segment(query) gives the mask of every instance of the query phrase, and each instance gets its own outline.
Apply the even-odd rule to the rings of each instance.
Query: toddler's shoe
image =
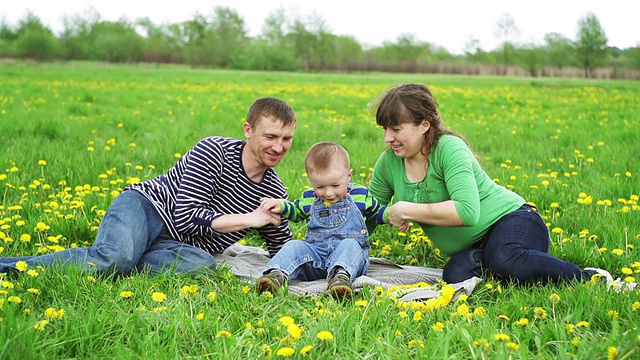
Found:
[[[328,285],[327,292],[329,294],[333,297],[337,299],[350,299],[353,293],[352,286],[350,280],[347,276],[342,274],[338,274],[331,278]]]
[[[268,291],[275,294],[279,288],[283,285],[286,280],[284,276],[281,272],[274,270],[263,276],[258,279],[256,284],[256,288],[259,294],[264,293],[262,292]]]

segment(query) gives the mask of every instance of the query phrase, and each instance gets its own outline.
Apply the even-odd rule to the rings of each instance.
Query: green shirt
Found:
[[[421,182],[412,182],[407,178],[403,158],[396,156],[392,150],[387,150],[381,155],[376,163],[369,191],[375,197],[383,204],[388,205],[392,200],[419,203],[436,203],[452,199],[464,226],[438,226],[419,222],[425,233],[438,249],[447,254],[455,254],[480,240],[490,227],[503,216],[517,209],[526,202],[522,197],[494,182],[481,167],[473,153],[461,138],[451,135],[442,135],[436,147],[430,152],[427,174]]]

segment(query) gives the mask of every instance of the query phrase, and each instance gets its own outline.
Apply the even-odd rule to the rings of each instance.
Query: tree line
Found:
[[[500,41],[500,47],[490,51],[481,49],[479,40],[471,38],[466,42],[463,55],[450,54],[446,49],[420,40],[412,33],[401,34],[395,41],[387,41],[377,46],[365,46],[349,35],[336,35],[331,32],[322,18],[316,14],[306,15],[288,14],[286,9],[280,7],[268,15],[258,36],[250,36],[243,17],[232,8],[218,6],[209,14],[196,13],[191,20],[177,23],[155,24],[147,17],[134,20],[123,18],[117,21],[105,21],[95,9],[89,8],[83,13],[63,17],[63,30],[57,35],[43,23],[36,14],[29,12],[14,25],[0,19],[0,57],[34,59],[39,61],[54,60],[88,60],[130,63],[144,62],[185,64],[205,67],[273,71],[372,71],[544,76],[582,76],[592,78],[617,78],[640,79],[640,43],[635,47],[624,49],[608,46],[608,38],[595,14],[589,12],[578,21],[576,39],[570,39],[559,33],[547,33],[542,44],[516,42],[520,32],[510,14],[505,14],[496,22],[494,34]]]

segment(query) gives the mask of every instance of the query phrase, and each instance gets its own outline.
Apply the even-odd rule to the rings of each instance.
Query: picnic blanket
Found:
[[[355,293],[362,290],[365,285],[379,286],[387,290],[395,286],[416,284],[422,282],[435,286],[442,277],[442,270],[433,268],[415,266],[399,265],[383,258],[371,257],[367,274],[356,278],[352,284]],[[236,243],[220,254],[215,255],[216,261],[222,266],[229,268],[230,272],[247,283],[254,284],[261,275],[269,259],[268,252],[260,247],[248,246]],[[288,285],[289,293],[301,295],[318,295],[323,293],[326,289],[328,282],[324,279],[312,281],[289,280]],[[418,288],[403,291],[404,295],[397,299],[406,302],[413,301],[422,301],[440,296],[440,291],[429,288]],[[463,294],[470,295],[482,278],[474,277],[459,283],[450,284],[455,290],[454,299]]]

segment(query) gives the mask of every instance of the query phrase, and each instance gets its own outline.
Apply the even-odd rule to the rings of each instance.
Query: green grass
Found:
[[[551,253],[580,265],[608,268],[615,276],[640,278],[640,223],[639,194],[640,82],[396,74],[305,74],[215,71],[174,66],[144,65],[119,66],[94,63],[65,63],[28,66],[22,64],[0,67],[0,256],[23,256],[91,243],[102,215],[114,197],[128,182],[148,179],[164,172],[197,141],[212,134],[242,138],[242,124],[249,104],[259,96],[277,96],[291,103],[300,118],[291,151],[276,169],[295,198],[307,187],[302,160],[309,146],[320,140],[338,141],[350,151],[356,181],[366,183],[385,144],[368,105],[389,86],[404,82],[422,82],[432,87],[446,124],[466,137],[491,177],[536,203],[552,231]],[[0,290],[0,358],[238,358],[281,357],[283,347],[294,349],[293,359],[302,357],[301,350],[309,345],[308,357],[322,359],[487,358],[594,359],[612,357],[631,359],[640,356],[640,305],[638,293],[609,293],[603,284],[543,285],[512,286],[487,277],[469,298],[435,311],[396,302],[384,294],[367,288],[352,302],[341,303],[325,297],[301,297],[284,293],[261,297],[225,270],[206,276],[95,278],[72,269],[50,268],[3,278]],[[386,227],[373,233],[372,256],[383,256],[399,263],[441,268],[446,261],[422,235],[406,236]],[[167,295],[163,303],[152,300],[153,291]],[[291,317],[300,331],[286,326],[283,317]],[[330,331],[333,340],[319,340],[321,331]],[[304,233],[303,225],[293,224],[295,233]],[[39,231],[38,223],[45,223],[49,229]],[[258,245],[255,235],[245,241]]]

